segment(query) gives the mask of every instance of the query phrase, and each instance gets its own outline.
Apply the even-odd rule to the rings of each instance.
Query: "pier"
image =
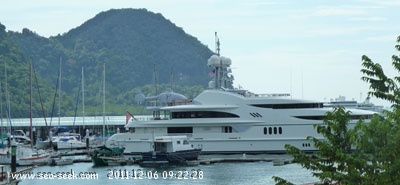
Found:
[[[199,159],[194,161],[186,161],[186,165],[190,166],[201,165],[208,165],[216,163],[230,163],[253,162],[273,162],[273,166],[280,166],[293,163],[293,158],[287,155],[281,156],[283,157],[278,156],[268,157],[268,155],[244,155],[240,157],[237,155],[200,155]],[[73,150],[69,151],[62,151],[59,156],[77,156],[88,155],[88,150]],[[141,157],[140,155],[136,155],[131,157],[131,158],[136,160],[125,160],[123,159],[119,160],[121,166],[128,164],[128,165],[133,164],[138,164]],[[74,163],[92,162],[89,156],[85,158],[78,158],[74,159]]]
[[[52,122],[47,122],[42,118],[32,118],[32,127],[35,128],[36,135],[38,140],[44,140],[48,137],[48,133],[50,129],[54,129],[61,128],[65,128],[69,130],[74,133],[78,133],[82,136],[85,136],[86,129],[88,129],[91,135],[96,135],[101,136],[103,132],[103,124],[104,124],[102,116],[86,116],[83,122],[83,117],[61,117],[59,123],[57,118],[53,118]],[[105,122],[106,134],[112,134],[117,132],[117,130],[124,132],[125,130],[124,125],[125,127],[126,117],[124,116],[107,116]],[[23,130],[28,137],[30,134],[30,118],[12,118],[10,121],[14,130]],[[0,126],[0,133],[5,134],[10,130],[10,126],[8,123]],[[134,116],[144,120],[146,116]]]
[[[190,166],[203,165],[208,165],[216,163],[220,163],[229,162],[233,163],[246,162],[273,162],[273,166],[280,166],[293,163],[293,159],[286,159],[266,158],[209,158],[207,159],[201,159],[193,161],[188,161],[187,160],[186,165]],[[74,159],[74,163],[91,162],[92,162],[90,158],[81,158],[77,159]],[[137,159],[131,163],[122,160],[121,162],[120,160],[120,165],[123,166],[126,164],[139,164]]]
[[[200,159],[199,158],[198,163],[204,165],[216,163],[231,162],[273,162],[274,166],[279,166],[292,163],[293,161],[293,159],[281,158],[232,158],[228,157],[224,158],[220,157],[222,158],[210,158]]]

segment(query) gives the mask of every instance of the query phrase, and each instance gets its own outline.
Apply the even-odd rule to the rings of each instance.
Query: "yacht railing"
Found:
[[[266,97],[271,98],[290,97],[290,94],[288,93],[277,93],[273,94],[255,94],[255,97]]]
[[[245,97],[251,97],[269,98],[275,98],[290,97],[290,94],[288,93],[280,93],[262,94],[256,94],[251,92],[247,90],[241,89],[224,89],[222,90],[234,93],[241,95]]]

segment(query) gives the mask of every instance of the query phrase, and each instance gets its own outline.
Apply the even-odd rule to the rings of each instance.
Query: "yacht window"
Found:
[[[184,145],[188,145],[189,144],[188,140],[184,140],[183,143]]]
[[[177,142],[177,144],[180,144],[181,143],[179,139]]]
[[[268,134],[267,133],[267,128],[265,126],[263,130],[264,130],[264,135]]]
[[[272,127],[269,127],[269,133],[271,136],[272,132]]]
[[[291,104],[252,104],[252,106],[263,108],[281,109],[294,109],[311,108],[321,108],[323,107],[323,103],[295,103]]]
[[[313,120],[322,120],[326,119],[326,116],[325,115],[322,115],[318,116],[293,116],[300,119]],[[353,120],[358,120],[363,118],[364,119],[372,119],[372,116],[374,115],[350,115],[350,118]]]
[[[279,130],[279,134],[282,134],[282,127],[279,127],[278,130]]]
[[[170,133],[193,133],[193,127],[168,127],[167,132]]]
[[[158,142],[156,142],[154,148],[155,146],[155,151],[166,152],[167,150],[167,148],[166,143]]]
[[[225,133],[232,133],[232,131],[233,131],[231,126],[225,126],[222,128],[222,132]]]
[[[274,127],[274,134],[277,134],[277,127]]]
[[[172,118],[178,119],[179,118],[235,118],[240,116],[230,113],[226,112],[212,111],[190,111],[188,112],[172,112]]]

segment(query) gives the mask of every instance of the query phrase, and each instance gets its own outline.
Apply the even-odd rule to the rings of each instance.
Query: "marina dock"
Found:
[[[253,162],[273,162],[273,166],[280,166],[293,163],[293,159],[287,155],[280,157],[278,156],[268,157],[268,155],[250,155],[245,156],[233,155],[214,155],[210,156],[206,155],[200,155],[199,159],[194,161],[187,161],[187,166],[203,165],[207,165],[217,163],[230,163]],[[74,150],[70,151],[60,152],[60,156],[80,156],[88,154],[87,150]],[[74,163],[92,162],[89,156],[84,158],[78,158],[74,159]],[[140,159],[140,155],[131,158],[137,159],[132,162],[121,160],[121,165],[125,165],[126,163],[131,164],[137,164]]]
[[[274,167],[275,166],[280,166],[288,164],[291,164],[293,161],[293,159],[286,159],[266,158],[210,158],[206,159],[201,159],[194,161],[188,161],[187,160],[186,165],[190,166],[201,165],[207,165],[217,163],[221,163],[228,162],[232,163],[247,162],[273,162]],[[90,158],[77,158],[79,159],[74,159],[74,163],[92,162]],[[130,164],[139,164],[137,160]],[[125,161],[121,161],[121,166],[125,165]]]
[[[196,161],[192,161],[194,162],[198,162],[198,164],[200,164],[204,165],[216,163],[233,162],[233,163],[240,162],[273,162],[274,166],[279,166],[292,163],[293,161],[293,159],[275,158],[240,158],[234,157],[236,158],[226,157],[222,157],[220,158],[208,158],[200,159]]]

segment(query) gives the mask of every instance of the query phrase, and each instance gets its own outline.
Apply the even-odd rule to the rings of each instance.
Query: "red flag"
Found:
[[[134,115],[130,114],[127,110],[126,115],[126,125],[129,121],[133,116]]]

